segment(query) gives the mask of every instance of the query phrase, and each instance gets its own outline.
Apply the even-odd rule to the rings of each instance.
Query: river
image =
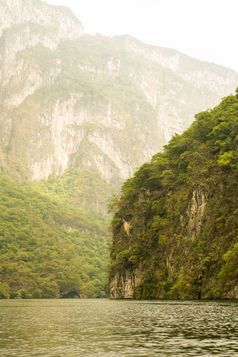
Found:
[[[106,299],[90,300],[0,300],[0,357],[32,357],[36,356],[49,357],[89,357],[94,356],[109,357],[131,356],[135,357],[144,356],[148,357],[159,356],[183,357],[190,356],[216,356],[227,357],[238,356],[238,302],[196,302],[144,301],[111,301]]]

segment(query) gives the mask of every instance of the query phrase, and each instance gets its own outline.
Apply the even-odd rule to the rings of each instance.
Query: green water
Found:
[[[0,303],[0,356],[6,357],[10,356],[27,357],[38,356],[51,357],[126,356],[171,356],[175,357],[198,356],[218,356],[227,357],[238,356],[238,303],[232,302],[170,302],[87,300],[27,300],[2,301]]]

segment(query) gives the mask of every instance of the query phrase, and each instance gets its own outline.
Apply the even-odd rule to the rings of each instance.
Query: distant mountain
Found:
[[[165,148],[164,152],[154,156],[151,162],[142,166],[133,177],[124,184],[121,197],[114,201],[115,214],[113,221],[113,238],[110,288],[111,298],[122,298],[155,299],[161,298],[190,299],[238,299],[237,285],[238,243],[238,212],[237,208],[238,190],[237,142],[238,138],[238,89],[237,94],[226,98],[212,110],[198,114],[192,126],[180,136],[175,136]]]
[[[8,0],[0,2],[1,15],[0,62],[1,96],[0,94],[1,116],[0,124],[1,132],[0,141],[2,150],[1,165],[6,172],[14,173],[17,164],[20,176],[29,179],[45,179],[54,174],[59,174],[73,167],[96,168],[99,174],[109,182],[126,178],[132,174],[137,167],[146,161],[166,143],[174,133],[181,133],[191,123],[196,112],[213,106],[224,96],[234,91],[238,80],[238,74],[226,68],[193,59],[174,50],[147,45],[128,36],[112,38],[84,35],[81,23],[67,8],[51,6],[39,0]]]
[[[34,24],[37,31],[37,24],[40,35],[40,26],[45,28],[45,39],[48,38],[48,42],[46,42],[46,47],[55,47],[60,40],[64,38],[72,39],[77,38],[83,31],[82,25],[78,19],[69,8],[62,6],[52,6],[41,0],[0,0],[0,12],[1,16],[0,31],[2,37],[7,30],[12,29],[11,32],[16,34],[16,27],[17,25],[20,31],[18,38],[20,44],[23,40],[27,40],[27,37],[23,38],[21,38],[23,34],[23,29],[25,26],[25,35],[27,36],[27,25]],[[34,47],[36,38],[30,35],[28,28],[28,36],[29,42],[26,41],[23,45],[25,47]],[[43,36],[37,42],[44,41]],[[21,50],[20,48],[16,48],[15,53]],[[53,35],[51,44],[50,46],[50,38]],[[49,30],[48,36],[46,36],[47,31]],[[18,39],[16,35],[14,39]]]
[[[95,214],[100,216],[101,238],[108,237],[106,225],[108,218],[106,206],[110,196],[119,190],[121,182],[131,176],[135,170],[165,145],[174,133],[181,133],[193,120],[194,114],[215,104],[224,96],[234,91],[238,81],[238,75],[229,69],[196,60],[173,50],[147,45],[128,36],[116,37],[91,36],[84,33],[82,24],[68,8],[52,6],[40,0],[0,0],[0,169],[3,175],[8,176],[17,181],[16,185],[21,192],[21,182],[25,182],[31,192],[31,180],[37,186],[36,190],[47,195],[57,196],[66,205],[79,209],[95,220]],[[92,291],[94,295],[103,295],[97,274],[92,274],[88,265],[84,262],[85,272],[100,288]],[[90,261],[94,268],[97,260],[93,246]],[[104,248],[99,249],[101,261],[108,261]],[[84,245],[86,240],[80,241],[82,236],[79,229],[77,236],[79,244]],[[95,224],[87,219],[89,233]],[[105,271],[101,267],[96,269],[104,276]],[[18,193],[16,187],[13,197],[17,199]],[[7,229],[11,230],[11,225],[7,225]]]

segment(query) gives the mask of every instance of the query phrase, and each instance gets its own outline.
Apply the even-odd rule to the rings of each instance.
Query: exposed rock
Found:
[[[123,220],[123,228],[125,232],[127,235],[128,237],[130,234],[130,230],[132,227],[131,228],[131,223],[127,221],[124,219]]]
[[[83,30],[82,26],[80,22],[74,14],[67,8],[62,6],[58,6],[58,7],[50,5],[43,1],[39,0],[0,0],[0,12],[1,16],[0,29],[0,35],[3,30],[19,24],[27,23],[31,22],[43,26],[49,26],[54,27],[57,31],[59,38],[76,38],[81,35]]]
[[[204,216],[207,202],[205,194],[201,189],[197,188],[193,192],[191,200],[188,211],[188,215],[189,219],[187,228],[188,236],[194,238],[199,235],[201,229],[202,223],[202,219]]]
[[[0,0],[0,83],[1,87],[0,102],[2,113],[0,120],[2,154],[7,165],[11,166],[13,162],[19,162],[18,175],[31,180],[47,179],[50,175],[59,174],[74,167],[95,169],[108,182],[118,182],[131,176],[136,169],[166,144],[174,133],[181,133],[191,122],[196,112],[214,105],[222,97],[235,89],[238,79],[238,75],[231,70],[196,60],[173,50],[147,45],[128,36],[110,38],[84,35],[81,23],[67,8],[51,6],[39,0]]]
[[[140,286],[141,282],[141,272],[138,270],[132,271],[126,270],[123,274],[119,273],[116,273],[113,277],[110,282],[110,297],[113,299],[131,299],[135,298],[135,293],[136,289]]]

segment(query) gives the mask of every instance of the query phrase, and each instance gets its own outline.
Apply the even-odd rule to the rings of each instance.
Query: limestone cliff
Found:
[[[121,196],[114,200],[115,215],[112,222],[113,242],[111,253],[110,291],[111,298],[124,298],[155,299],[160,298],[203,299],[220,298],[237,299],[238,227],[237,193],[238,173],[237,167],[238,103],[238,94],[224,98],[220,105],[209,111],[200,113],[191,127],[180,136],[175,136],[165,148],[164,152],[154,156],[151,162],[142,166],[123,186]]]
[[[152,263],[153,259],[158,259],[158,257],[154,256],[155,252],[152,249],[151,256],[145,257],[150,261],[142,263],[133,267],[133,257],[129,258],[132,264],[126,264],[126,266],[121,269],[120,268],[114,272],[114,256],[113,254],[112,269],[112,274],[110,280],[110,297],[113,299],[134,299],[143,297],[147,298],[151,297],[156,298],[163,298],[174,297],[171,295],[166,295],[164,289],[157,291],[157,295],[151,296],[143,296],[143,292],[145,281],[145,265]],[[205,194],[200,187],[194,189],[191,197],[188,197],[187,210],[184,215],[180,215],[179,224],[177,228],[183,231],[184,240],[191,241],[198,238],[202,229],[202,223],[206,212],[205,211],[207,202]],[[168,277],[170,280],[181,268],[177,262],[178,259],[177,254],[189,255],[189,249],[182,243],[176,240],[176,230],[174,230],[174,241],[164,254],[163,258]],[[130,254],[131,246],[138,244],[137,237],[137,228],[133,218],[131,221],[130,226],[132,230],[130,239],[123,223],[121,230],[121,234],[128,236],[126,246],[130,248],[119,253],[126,261]],[[143,228],[143,234],[145,234],[145,228]],[[150,278],[153,285],[153,280],[151,276]],[[159,274],[154,271],[152,274]],[[133,235],[133,225],[135,226]],[[119,243],[114,241],[114,245]],[[198,296],[190,296],[195,298]],[[116,257],[120,259],[122,257]],[[158,235],[158,240],[160,239]]]
[[[21,24],[33,23],[37,25],[54,28],[57,37],[54,38],[55,46],[58,39],[67,38],[78,38],[82,33],[83,29],[81,23],[68,7],[60,6],[53,6],[48,4],[44,1],[38,0],[0,0],[0,7],[1,18],[0,29],[0,35],[2,35],[5,30]]]
[[[0,42],[0,102],[1,108],[0,127],[1,131],[0,140],[1,152],[0,163],[3,171],[9,173],[13,176],[34,180],[46,179],[51,175],[63,173],[67,169],[77,168],[96,169],[99,175],[108,182],[116,183],[132,175],[136,168],[145,162],[169,140],[174,133],[180,133],[192,122],[194,113],[213,105],[222,97],[235,89],[238,75],[230,70],[190,58],[176,51],[147,45],[128,36],[109,38],[98,36],[83,35],[82,24],[67,8],[51,6],[39,0],[9,0],[0,2],[1,15]]]
[[[110,282],[110,297],[113,299],[133,299],[135,296],[135,292],[142,283],[142,272],[139,270],[132,271],[128,270],[124,270],[126,271],[123,274],[119,273],[119,272],[115,274]]]

